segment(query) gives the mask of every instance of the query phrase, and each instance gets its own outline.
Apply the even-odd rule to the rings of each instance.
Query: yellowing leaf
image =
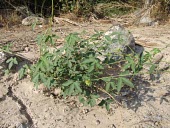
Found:
[[[85,80],[85,84],[89,86],[91,85],[91,81],[89,80]]]

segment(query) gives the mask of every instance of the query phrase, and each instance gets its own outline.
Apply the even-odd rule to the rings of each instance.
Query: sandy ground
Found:
[[[123,107],[113,104],[110,111],[108,112],[103,108],[97,106],[92,108],[83,106],[79,103],[76,97],[73,97],[66,100],[58,97],[54,97],[51,95],[46,95],[34,89],[33,85],[28,78],[20,81],[16,80],[17,73],[6,76],[0,76],[0,128],[70,128],[138,128],[170,128],[170,78],[169,80],[170,75],[168,72],[160,73],[160,78],[152,82],[147,75],[143,76],[143,80],[137,78],[136,83],[138,87],[136,98],[138,100],[128,101],[123,104],[128,107]],[[22,26],[21,25],[8,30],[0,29],[0,43],[4,45],[9,43],[13,43],[12,51],[17,51],[31,59],[35,59],[38,58],[37,46],[35,44],[36,35],[46,29],[37,27],[33,32],[30,27]],[[126,29],[131,31],[137,41],[137,42],[145,44],[145,50],[149,50],[156,47],[160,48],[164,56],[163,61],[170,61],[170,24],[146,27],[139,27],[131,26]],[[94,33],[94,29],[105,31],[113,24],[106,24],[94,23],[83,27],[68,25],[56,25],[53,28],[54,33],[63,37],[71,32],[81,32],[85,30],[87,35]],[[127,102],[133,102],[137,102],[132,105],[128,106]]]

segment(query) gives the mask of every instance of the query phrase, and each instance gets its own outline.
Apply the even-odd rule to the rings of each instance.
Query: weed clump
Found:
[[[79,96],[79,101],[85,105],[95,106],[97,103],[97,99],[102,99],[98,105],[105,106],[109,111],[109,103],[115,102],[120,103],[115,100],[115,96],[119,95],[121,91],[124,87],[129,88],[129,90],[134,89],[133,78],[141,73],[143,67],[146,63],[151,66],[149,72],[152,73],[154,72],[155,68],[154,64],[149,63],[151,58],[159,51],[155,49],[152,53],[148,53],[142,56],[134,52],[127,54],[122,54],[118,59],[116,58],[109,54],[104,54],[104,60],[100,58],[101,54],[105,51],[110,44],[113,43],[113,40],[104,40],[100,38],[104,36],[102,32],[98,32],[87,39],[82,39],[78,33],[71,33],[65,38],[65,42],[63,46],[57,49],[55,47],[53,51],[49,51],[49,46],[52,47],[56,43],[54,43],[57,36],[49,34],[44,34],[38,37],[38,44],[40,47],[40,57],[38,61],[33,65],[29,67],[27,66],[23,67],[20,71],[20,79],[25,75],[26,69],[30,69],[29,74],[36,87],[40,84],[42,84],[48,88],[59,88],[62,90],[61,95],[64,97],[75,96]],[[102,93],[108,95],[108,98],[102,98]],[[114,56],[117,54],[114,52]],[[107,34],[107,39],[109,38]],[[120,55],[120,53],[116,55]]]

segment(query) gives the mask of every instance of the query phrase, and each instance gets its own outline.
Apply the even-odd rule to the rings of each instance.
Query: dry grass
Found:
[[[4,27],[9,28],[14,25],[21,23],[21,16],[19,16],[15,10],[11,9],[1,9],[0,12],[0,23],[4,25],[2,26],[6,26]]]

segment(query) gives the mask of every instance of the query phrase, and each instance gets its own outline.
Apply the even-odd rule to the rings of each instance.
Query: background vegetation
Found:
[[[139,1],[133,0],[54,0],[54,14],[57,16],[61,14],[62,13],[66,13],[70,12],[74,13],[79,16],[88,16],[89,13],[94,13],[99,17],[108,16],[106,15],[112,16],[115,14],[123,14],[136,10],[137,8],[141,8],[148,2],[149,2],[157,6],[157,8],[162,9],[157,11],[169,12],[169,0],[137,0]],[[6,11],[10,9],[15,10],[21,13],[22,11],[23,13],[23,9],[27,9],[27,11],[31,12],[34,14],[42,16],[50,16],[51,14],[52,2],[49,0],[41,0],[43,1],[37,0],[0,0],[0,10],[4,10],[5,9]]]

